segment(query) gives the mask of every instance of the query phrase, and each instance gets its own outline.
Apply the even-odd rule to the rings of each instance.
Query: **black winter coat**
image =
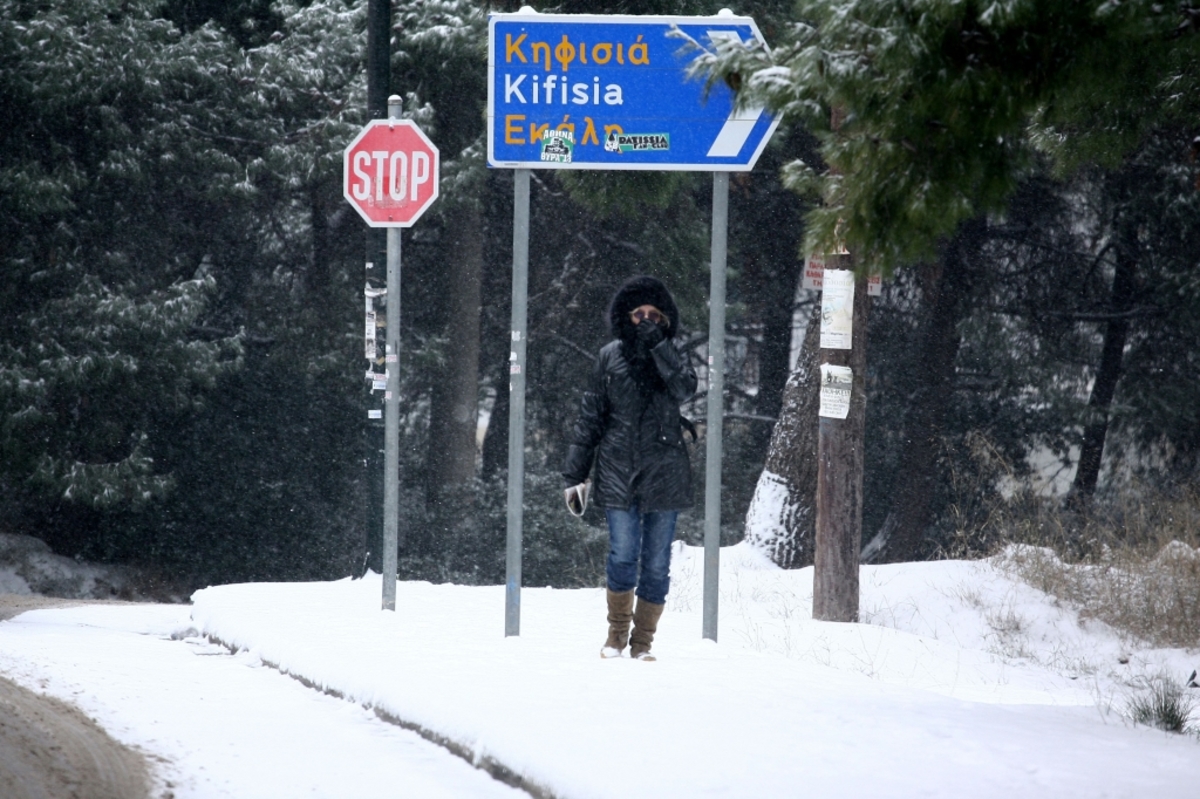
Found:
[[[601,349],[589,384],[584,393],[562,473],[568,487],[585,482],[596,458],[593,494],[597,507],[627,509],[637,500],[639,513],[680,510],[691,507],[693,499],[689,458],[682,432],[681,404],[695,393],[698,378],[669,339],[665,339],[650,351],[657,376],[649,380],[638,375],[638,365],[624,354],[633,348],[616,339]]]

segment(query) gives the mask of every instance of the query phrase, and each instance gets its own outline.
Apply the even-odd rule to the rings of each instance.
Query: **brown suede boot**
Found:
[[[633,608],[635,595],[633,590],[618,593],[607,588],[607,598],[609,630],[607,639],[601,651],[601,658],[620,657],[628,641],[630,625],[633,615]]]
[[[664,609],[665,604],[655,604],[639,598],[633,616],[633,631],[630,637],[630,656],[635,659],[653,662],[656,658],[650,654],[651,645],[656,631],[659,619]]]

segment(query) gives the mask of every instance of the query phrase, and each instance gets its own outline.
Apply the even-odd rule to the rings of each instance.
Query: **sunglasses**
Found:
[[[656,324],[660,324],[666,321],[666,317],[662,313],[655,309],[644,311],[640,308],[631,312],[631,317],[637,324],[647,319]]]

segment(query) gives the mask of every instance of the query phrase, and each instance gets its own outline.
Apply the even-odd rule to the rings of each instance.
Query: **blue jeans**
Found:
[[[636,595],[649,603],[664,604],[669,587],[669,570],[671,549],[678,511],[639,513],[635,502],[628,510],[606,509],[610,541],[610,552],[606,564],[607,586],[613,592],[625,592],[637,587]]]

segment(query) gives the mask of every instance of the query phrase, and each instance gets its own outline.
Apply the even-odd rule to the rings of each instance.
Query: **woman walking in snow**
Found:
[[[679,310],[664,283],[650,276],[630,278],[614,295],[607,318],[615,339],[600,350],[591,379],[585,390],[563,469],[567,507],[582,515],[589,491],[588,478],[595,460],[594,491],[596,505],[604,509],[609,529],[610,551],[606,566],[609,629],[601,657],[620,657],[628,642],[633,659],[655,660],[649,652],[669,587],[670,553],[678,512],[692,506],[691,467],[683,438],[680,405],[695,393],[698,378],[671,341],[679,330]]]

